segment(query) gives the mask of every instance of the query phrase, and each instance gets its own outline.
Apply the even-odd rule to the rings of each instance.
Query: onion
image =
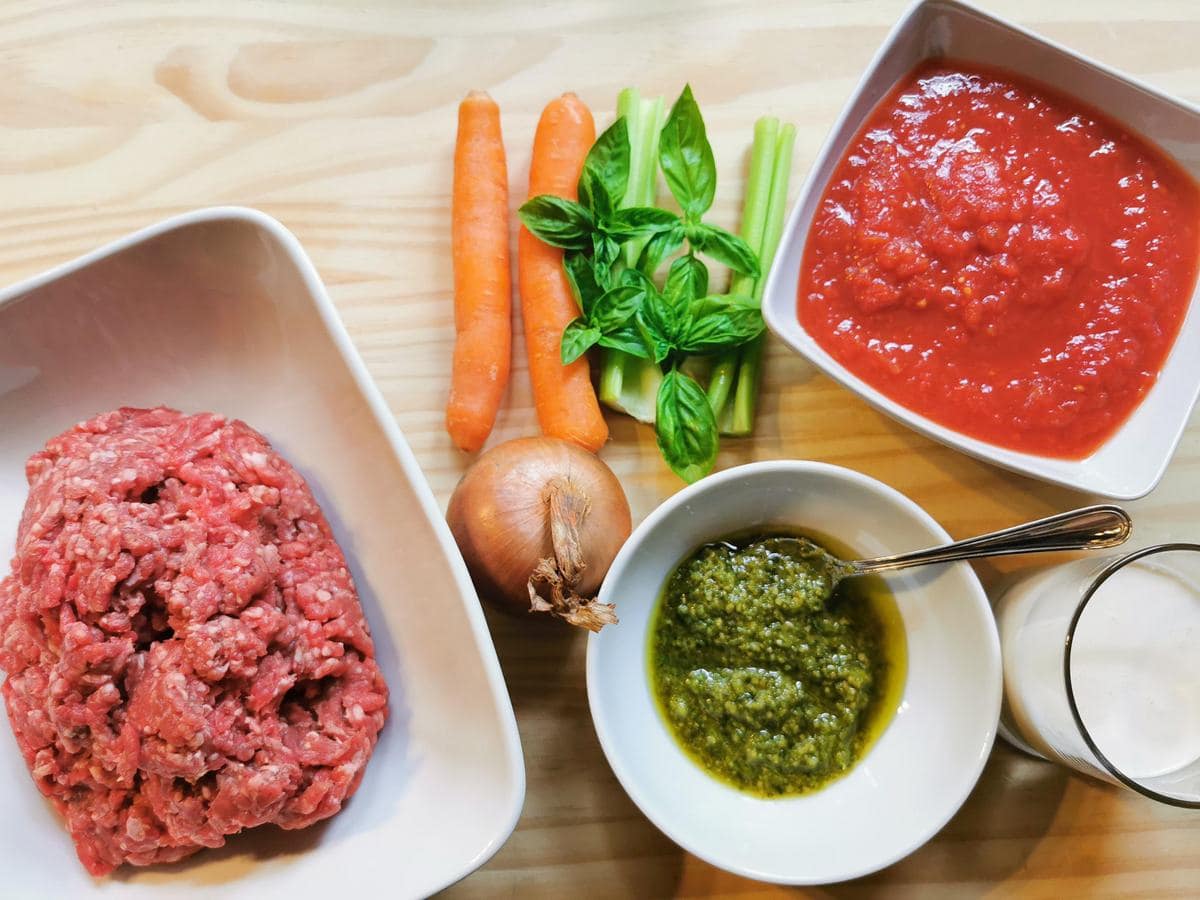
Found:
[[[451,497],[446,517],[480,595],[502,609],[546,612],[594,632],[617,620],[612,604],[600,604],[594,597],[612,561],[631,531],[630,508],[619,482],[610,469],[594,455],[572,443],[554,437],[512,439],[485,452],[465,474]]]

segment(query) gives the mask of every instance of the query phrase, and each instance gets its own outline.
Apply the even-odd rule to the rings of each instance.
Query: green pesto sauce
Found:
[[[793,536],[759,536],[704,545],[680,564],[666,583],[651,630],[649,659],[653,689],[663,715],[680,744],[707,771],[744,791],[770,797],[815,791],[849,770],[886,726],[899,703],[905,672],[904,632],[893,598],[881,578],[846,578],[830,596],[831,580],[827,561],[804,540]],[[854,556],[835,546],[835,555],[848,559]]]

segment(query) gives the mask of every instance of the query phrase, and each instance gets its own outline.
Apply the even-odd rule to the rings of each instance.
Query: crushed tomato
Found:
[[[1154,384],[1183,320],[1195,284],[1200,246],[1200,198],[1195,182],[1160,150],[1079,102],[1008,73],[938,59],[915,70],[875,109],[831,177],[810,229],[799,287],[798,312],[801,324],[828,353],[854,374],[895,401],[945,426],[996,445],[1044,456],[1079,459],[1092,453],[1119,428]]]

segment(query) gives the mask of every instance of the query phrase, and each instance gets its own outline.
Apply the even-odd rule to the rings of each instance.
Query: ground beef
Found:
[[[347,564],[314,497],[301,476],[248,425],[209,413],[187,416],[173,410],[124,408],[84,422],[52,440],[26,463],[30,495],[21,520],[11,574],[0,585],[0,666],[8,675],[1,688],[16,740],[37,785],[63,815],[82,863],[96,876],[125,863],[140,865],[172,861],[225,842],[226,836],[266,822],[298,829],[335,814],[356,788],[386,717],[387,688],[374,658],[372,641]]]

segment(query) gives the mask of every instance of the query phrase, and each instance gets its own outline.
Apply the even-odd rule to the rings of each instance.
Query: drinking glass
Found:
[[[1117,557],[1089,557],[1035,572],[1014,583],[995,603],[1004,665],[1004,702],[999,734],[1020,749],[1172,805],[1200,809],[1200,652],[1191,652],[1200,640],[1200,544],[1174,543],[1152,546]]]

